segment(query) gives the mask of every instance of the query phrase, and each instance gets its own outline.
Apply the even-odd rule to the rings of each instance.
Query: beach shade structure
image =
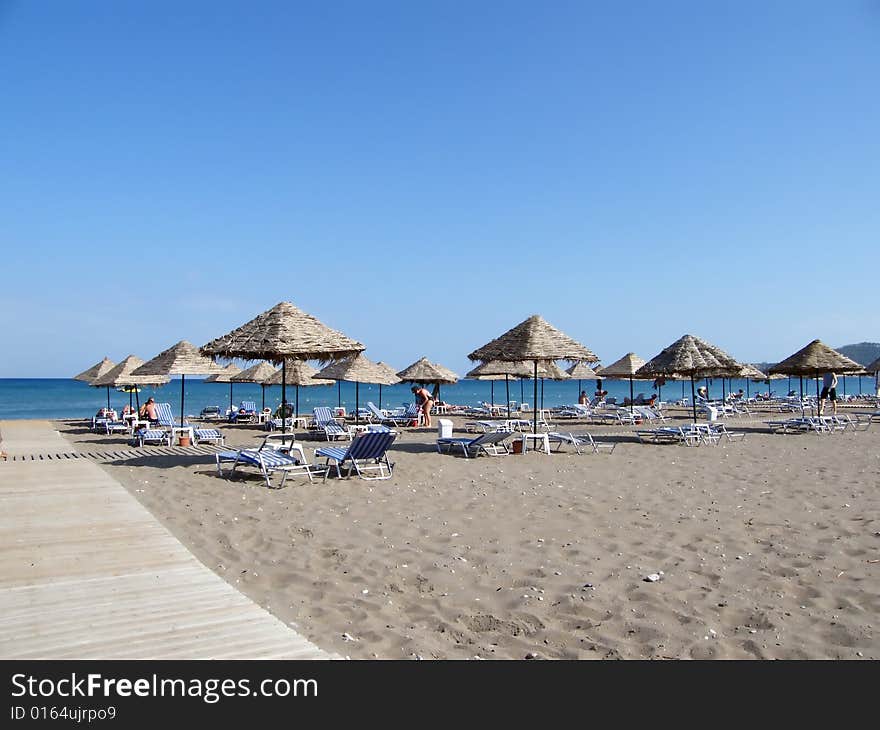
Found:
[[[630,388],[630,402],[631,412],[634,412],[634,392],[633,381],[636,379],[653,379],[654,375],[648,378],[636,376],[637,371],[647,362],[632,351],[614,362],[601,368],[601,375],[603,379],[608,379],[629,380]]]
[[[819,377],[827,372],[842,373],[855,373],[863,370],[865,367],[816,339],[800,350],[770,368],[768,374],[777,374],[798,376],[800,380],[801,401],[803,405],[803,377],[811,377],[816,379],[816,388],[817,402],[819,397]]]
[[[105,356],[99,363],[73,377],[74,380],[88,383],[90,385],[96,380],[104,375],[114,367],[115,363]],[[107,404],[108,411],[110,408],[110,385],[106,386]]]
[[[759,382],[766,381],[768,376],[754,366],[748,363],[744,363],[742,369],[737,377],[746,379],[747,397],[750,397],[749,386],[750,379]]]
[[[180,425],[183,426],[185,422],[184,412],[185,398],[185,375],[211,375],[223,373],[223,368],[211,359],[201,354],[196,346],[185,340],[181,340],[132,372],[136,376],[162,376],[181,375],[181,385]]]
[[[577,379],[578,383],[578,398],[582,390],[581,381],[584,380],[594,380],[598,377],[596,372],[588,363],[582,362],[577,362],[565,370],[566,372],[572,379]]]
[[[241,372],[241,369],[233,363],[230,363],[223,368],[222,372],[207,376],[204,382],[221,383],[229,383],[229,391],[230,413],[233,406],[233,377]]]
[[[459,380],[459,376],[444,366],[429,361],[426,357],[423,357],[396,374],[400,381],[425,385],[430,384],[434,385],[433,396],[435,400],[439,399],[440,389],[440,384],[454,384]]]
[[[296,389],[294,414],[297,418],[299,414],[299,387],[328,386],[335,384],[333,380],[316,378],[318,370],[302,360],[288,360],[282,370],[273,370],[272,375],[263,381],[261,386],[282,384],[282,377],[286,378],[287,385],[294,385]],[[287,416],[282,410],[282,419]]]
[[[355,413],[356,425],[359,425],[359,383],[390,385],[400,382],[396,375],[392,377],[386,369],[365,357],[362,353],[358,354],[345,360],[332,363],[324,368],[315,375],[315,379],[326,379],[338,381],[354,382],[356,386],[356,396]]]
[[[397,377],[395,369],[389,365],[379,360],[376,364],[385,371],[389,378],[394,378],[395,382],[400,382],[400,379]],[[379,382],[379,401],[378,406],[381,410],[382,406],[382,392],[383,384]]]
[[[530,362],[533,366],[535,406],[534,410],[533,433],[537,433],[538,400],[537,383],[539,364],[558,360],[591,362],[597,362],[599,358],[591,351],[583,345],[562,332],[538,315],[533,315],[495,339],[470,353],[468,357],[473,361]]]
[[[262,361],[242,371],[233,378],[233,382],[240,383],[256,383],[261,385],[262,399],[261,409],[265,409],[265,387],[272,384],[270,380],[277,375],[279,378],[277,382],[280,383],[281,372],[265,361]]]
[[[716,346],[690,334],[686,334],[665,349],[638,369],[635,376],[648,379],[660,376],[669,377],[687,378],[691,381],[693,416],[696,422],[696,401],[694,379],[714,377],[737,377],[742,368],[742,364],[738,362],[731,356]],[[604,378],[604,367],[601,374]]]
[[[872,374],[875,376],[875,392],[877,392],[877,386],[880,381],[880,357],[866,366],[865,367],[865,374]],[[862,383],[861,381],[862,375],[859,375],[859,393],[862,394]]]
[[[509,380],[511,376],[522,379],[531,377],[532,369],[527,362],[514,362],[488,361],[480,364],[467,373],[465,377],[473,379],[490,381],[491,389],[490,397],[492,406],[494,407],[494,381],[505,379],[505,389],[507,401],[507,408],[508,418],[510,418]]]
[[[134,371],[144,364],[143,360],[134,355],[130,355],[90,384],[94,387],[115,387],[158,385],[162,385],[169,382],[169,377],[161,375],[135,375]],[[136,394],[139,410],[139,399]]]
[[[539,363],[538,368],[538,375],[541,380],[540,407],[543,411],[544,405],[544,380],[547,379],[558,381],[568,380],[572,378],[566,371],[561,368],[553,361]]]
[[[282,302],[227,334],[208,343],[201,348],[202,354],[215,358],[241,358],[247,360],[263,360],[282,365],[282,413],[286,413],[286,361],[291,360],[316,360],[322,362],[334,362],[356,354],[366,349],[364,345],[329,327],[289,302]],[[286,427],[286,420],[282,418],[282,442]]]

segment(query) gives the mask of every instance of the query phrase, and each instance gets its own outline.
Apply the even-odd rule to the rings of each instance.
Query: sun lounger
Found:
[[[314,473],[321,473],[315,467],[307,462],[302,445],[294,442],[280,445],[270,442],[268,436],[259,448],[220,452],[215,455],[218,472],[223,477],[221,462],[234,462],[232,467],[226,474],[227,478],[240,466],[254,466],[258,468],[265,479],[267,487],[272,487],[271,478],[272,473],[278,471],[283,474],[278,488],[283,487],[288,474],[305,474],[312,483]]]
[[[391,478],[393,471],[393,465],[388,458],[387,451],[398,435],[394,431],[361,433],[355,437],[346,449],[329,446],[316,449],[315,455],[326,459],[325,481],[331,468],[335,467],[338,478],[342,478],[341,467],[347,466],[347,477],[354,470],[359,478],[367,480],[378,480]],[[378,476],[366,476],[373,471]]]
[[[455,437],[437,438],[437,446],[438,452],[442,453],[442,448],[446,447],[449,454],[454,447],[459,447],[466,458],[484,453],[490,456],[508,454],[509,450],[504,441],[511,436],[512,431],[496,431],[484,433],[473,439]]]
[[[171,406],[169,403],[157,403],[156,410],[159,424],[168,434],[169,444],[172,438],[173,429],[178,428],[191,428],[193,432],[193,440],[196,445],[201,441],[210,441],[224,445],[225,440],[221,432],[216,429],[200,428],[189,423],[178,424],[174,422]]]
[[[146,430],[136,431],[133,435],[133,440],[136,440],[141,447],[146,443],[157,443],[170,446],[172,441],[171,432],[164,429],[144,429]]]
[[[579,434],[556,432],[550,432],[548,435],[549,442],[557,444],[556,451],[559,451],[563,444],[569,444],[574,446],[577,453],[581,454],[587,451],[598,454],[602,451],[611,454],[616,446],[616,442],[602,441],[596,441],[591,434],[587,433]]]
[[[345,438],[350,439],[351,435],[347,428],[338,423],[333,416],[329,407],[315,407],[313,410],[315,423],[315,427],[324,434],[328,441],[340,438]]]
[[[211,442],[216,443],[222,446],[225,445],[225,438],[219,430],[214,429],[197,428],[193,430],[195,444],[198,444],[202,442]]]

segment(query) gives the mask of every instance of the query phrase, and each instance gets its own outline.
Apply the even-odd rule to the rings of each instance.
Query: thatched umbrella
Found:
[[[636,376],[637,371],[647,362],[635,353],[629,352],[618,360],[602,368],[601,372],[603,379],[628,379],[630,384],[630,390],[631,412],[634,412],[634,390],[633,383],[634,379],[651,379],[649,378],[641,378]]]
[[[194,375],[206,375],[219,374],[223,372],[223,368],[211,359],[202,355],[196,346],[185,340],[181,340],[135,370],[132,375],[139,376],[160,376],[181,375],[181,387],[180,426],[184,426],[185,378],[187,374]]]
[[[467,356],[473,361],[487,361],[517,362],[528,361],[533,363],[535,408],[534,412],[533,433],[537,433],[537,409],[538,399],[537,388],[538,368],[539,364],[559,360],[597,362],[599,358],[586,347],[563,333],[538,315],[534,315]]]
[[[750,397],[750,390],[749,386],[750,380],[754,380],[756,382],[764,382],[769,377],[754,366],[748,363],[744,363],[742,368],[737,377],[745,379],[747,391],[745,396]]]
[[[480,380],[490,380],[491,392],[490,397],[492,406],[494,407],[494,381],[504,379],[507,402],[507,414],[510,419],[509,376],[524,378],[530,377],[531,369],[528,363],[522,362],[512,362],[490,361],[481,364],[469,371],[465,377]]]
[[[204,382],[229,383],[230,412],[232,411],[233,403],[233,377],[241,373],[241,369],[233,363],[230,363],[224,367],[222,372],[207,377]]]
[[[434,385],[433,396],[435,400],[439,398],[441,384],[455,384],[459,379],[458,375],[443,366],[429,361],[425,356],[396,374],[400,381],[414,383],[423,385],[430,384]]]
[[[694,380],[698,378],[737,376],[743,365],[721,349],[693,335],[684,335],[638,369],[636,375],[648,378],[660,376],[671,377],[688,377],[691,381],[693,413],[696,422],[696,404]]]
[[[273,384],[269,381],[278,374],[279,379],[275,382],[280,383],[281,372],[265,361],[262,361],[248,368],[241,372],[233,378],[233,382],[250,383],[257,383],[261,385],[262,400],[261,409],[265,409],[265,386]]]
[[[105,356],[101,361],[85,371],[73,377],[74,380],[85,382],[90,385],[96,380],[104,375],[114,367],[116,364]],[[107,397],[107,408],[110,409],[110,386],[106,385]]]
[[[299,388],[324,385],[326,386],[333,385],[334,380],[316,378],[318,370],[302,360],[288,360],[282,370],[273,370],[272,374],[260,384],[264,386],[281,384],[282,378],[286,378],[286,383],[296,386],[294,417],[298,418],[299,404]],[[286,418],[286,413],[282,409],[282,419]]]
[[[577,362],[570,367],[566,371],[571,378],[578,380],[578,397],[580,397],[581,391],[581,381],[585,379],[590,380],[598,378],[596,371],[584,362]]]
[[[200,349],[203,354],[214,357],[241,358],[249,360],[260,359],[282,364],[282,414],[286,412],[286,363],[287,359],[298,360],[336,361],[363,351],[366,346],[328,327],[312,316],[304,312],[289,302],[282,302],[229,333],[208,343]],[[286,430],[286,421],[282,418],[282,435]]]
[[[134,355],[130,355],[90,384],[94,387],[117,387],[147,385],[161,385],[169,382],[168,376],[134,375],[135,370],[144,364],[143,360]],[[131,392],[138,393],[130,390],[130,406],[131,404]],[[139,410],[139,398],[137,397]]]
[[[875,393],[878,382],[880,380],[880,357],[865,367],[865,374],[873,374],[875,377]],[[859,393],[862,394],[862,383],[861,381],[862,375],[859,375]]]
[[[816,378],[816,386],[817,402],[819,397],[819,387],[818,376],[828,372],[853,373],[863,370],[863,366],[820,341],[816,339],[800,350],[770,368],[769,372],[773,374],[794,375],[799,376],[801,397],[803,406],[803,376]]]
[[[389,365],[381,361],[379,361],[375,364],[382,369],[390,379],[393,379],[395,383],[401,382],[396,373],[395,369]],[[378,407],[382,409],[382,393],[383,383],[379,383],[379,402]]]
[[[355,411],[356,425],[359,424],[359,383],[365,383],[390,385],[401,381],[396,375],[392,378],[387,370],[360,353],[348,359],[330,364],[319,372],[313,377],[341,381],[354,382],[356,386],[356,404]]]

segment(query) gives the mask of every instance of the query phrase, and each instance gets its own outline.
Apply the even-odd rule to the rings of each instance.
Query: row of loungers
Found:
[[[771,432],[778,433],[796,433],[813,432],[817,434],[823,434],[850,431],[867,431],[872,421],[872,414],[841,414],[828,416],[809,416],[779,420],[765,421]]]

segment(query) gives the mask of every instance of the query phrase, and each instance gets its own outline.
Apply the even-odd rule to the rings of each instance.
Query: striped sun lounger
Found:
[[[316,449],[315,455],[326,459],[325,481],[331,468],[335,468],[338,477],[342,478],[341,467],[347,466],[347,477],[354,470],[360,478],[367,480],[389,479],[393,472],[393,464],[388,460],[387,451],[398,435],[393,431],[359,433],[347,448],[329,446]],[[371,472],[375,472],[378,476],[366,476]]]

